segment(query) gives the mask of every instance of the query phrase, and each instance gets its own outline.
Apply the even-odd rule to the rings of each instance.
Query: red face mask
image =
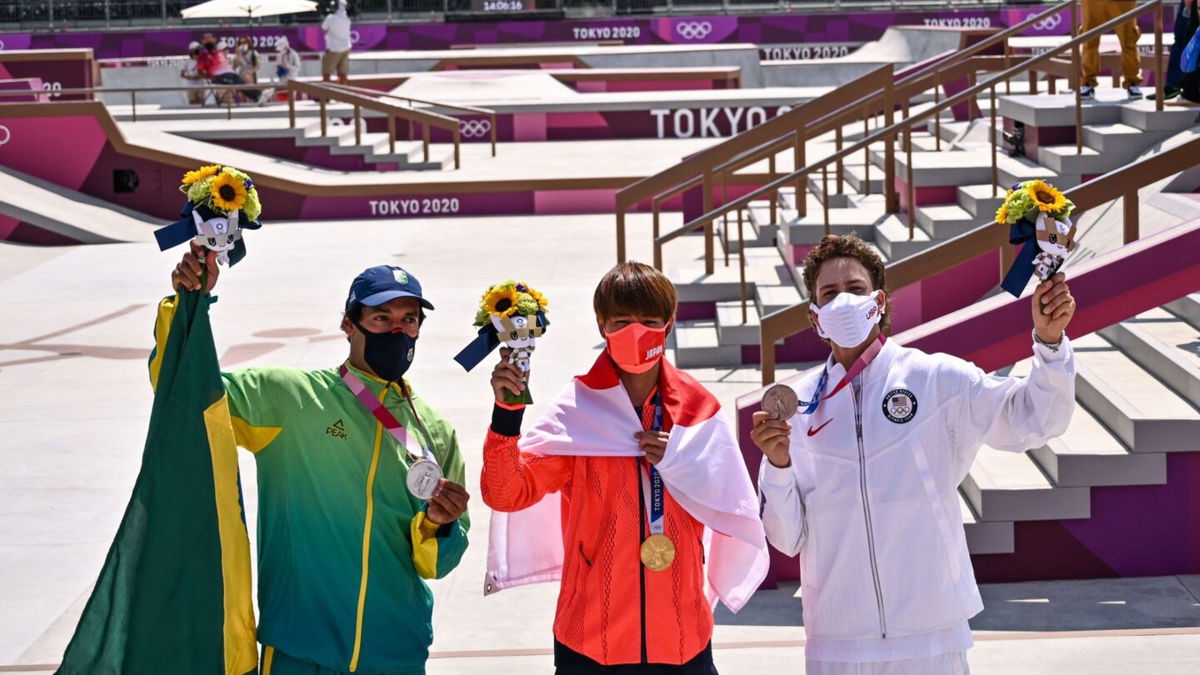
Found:
[[[631,323],[623,328],[605,335],[609,354],[620,369],[630,373],[643,373],[652,367],[663,357],[667,327],[655,329],[640,323]]]

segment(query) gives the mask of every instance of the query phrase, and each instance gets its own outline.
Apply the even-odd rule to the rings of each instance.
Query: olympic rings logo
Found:
[[[492,128],[490,120],[463,120],[459,122],[462,135],[468,138],[481,138],[490,132]]]
[[[0,51],[4,50],[5,48],[5,44],[2,39],[1,41],[0,39]]]
[[[1044,32],[1052,30],[1058,27],[1062,23],[1063,19],[1061,14],[1055,14],[1038,21],[1032,25],[1033,30]]]
[[[0,143],[0,147],[10,142],[12,134],[8,128],[4,125],[0,125]]]
[[[359,31],[355,30],[351,30],[350,35],[350,39],[352,44],[361,44],[361,37]]]
[[[675,24],[676,32],[685,39],[690,40],[698,40],[706,38],[712,32],[713,28],[712,24],[707,21],[686,21]]]

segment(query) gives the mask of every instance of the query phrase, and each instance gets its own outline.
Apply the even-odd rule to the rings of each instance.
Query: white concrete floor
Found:
[[[466,460],[474,521],[469,551],[450,578],[436,582],[435,636],[429,673],[550,673],[550,632],[556,585],[516,588],[486,599],[481,594],[489,513],[477,497],[481,447],[491,401],[485,366],[467,374],[450,359],[475,333],[470,324],[479,293],[491,282],[517,275],[549,296],[553,324],[534,357],[533,395],[544,403],[571,377],[589,367],[601,344],[593,322],[591,297],[596,281],[615,261],[611,216],[525,217],[297,224],[271,223],[268,205],[265,229],[248,234],[249,258],[222,277],[212,315],[218,351],[226,368],[268,364],[315,368],[338,364],[347,350],[336,326],[349,282],[362,268],[379,263],[401,264],[420,279],[436,308],[424,328],[411,378],[419,393],[455,425]],[[156,301],[169,292],[168,273],[182,251],[159,253],[151,243],[46,249],[0,244],[0,615],[0,672],[44,672],[61,657],[125,506],[138,467],[151,398],[145,368]],[[1200,580],[1190,578],[985,587],[989,610],[976,621],[979,643],[971,655],[975,673],[1200,673]],[[802,672],[804,636],[794,586],[760,593],[737,617],[720,610],[714,642],[722,673]],[[731,412],[735,396],[756,386],[758,373],[751,369],[698,372]],[[634,217],[629,238],[633,257],[649,258],[649,218]],[[249,522],[255,522],[254,460],[243,452],[242,465]],[[693,242],[678,241],[668,249],[668,262],[694,254]],[[1134,628],[1135,634],[1092,632]]]

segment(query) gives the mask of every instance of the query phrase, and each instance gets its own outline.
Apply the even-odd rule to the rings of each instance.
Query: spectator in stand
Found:
[[[198,41],[193,41],[188,46],[190,63],[179,73],[181,77],[193,85],[207,81],[207,76],[199,72],[198,65],[202,47]],[[187,90],[188,104],[193,105],[203,105],[206,97],[206,91],[201,89]]]
[[[1140,35],[1136,20],[1130,20],[1117,26],[1116,31],[1121,45],[1121,63],[1124,87],[1130,98],[1142,98],[1142,92],[1139,86],[1141,82],[1141,59],[1137,46]],[[1136,0],[1082,0],[1083,21],[1080,31],[1085,32],[1135,8]],[[1100,38],[1096,37],[1084,43],[1082,49],[1082,83],[1080,89],[1080,96],[1085,99],[1094,99],[1100,67],[1099,46]]]
[[[276,43],[276,75],[279,81],[285,86],[288,81],[299,76],[300,72],[301,62],[299,53],[291,47],[287,37],[280,37]]]
[[[345,0],[338,0],[336,10],[326,16],[322,24],[325,43],[325,50],[322,57],[322,72],[323,80],[329,82],[336,69],[339,83],[346,84],[348,79],[350,52],[352,47],[351,30],[351,21],[348,15]]]
[[[253,46],[249,36],[243,35],[238,38],[234,58],[234,67],[245,83],[250,84],[258,83],[257,73],[260,66],[259,54]]]
[[[230,63],[226,53],[226,47],[224,42],[219,43],[211,33],[206,33],[201,41],[203,47],[198,62],[197,70],[208,77],[211,82],[222,85],[240,85],[245,83],[241,76],[236,73]],[[259,101],[260,92],[256,90],[242,90],[240,94],[255,102]],[[217,93],[218,102],[225,104],[232,93],[226,90],[222,90]]]

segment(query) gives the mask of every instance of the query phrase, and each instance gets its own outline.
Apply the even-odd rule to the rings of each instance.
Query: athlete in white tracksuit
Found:
[[[957,491],[982,444],[1019,453],[1064,432],[1074,407],[1074,359],[1063,331],[1075,307],[1061,274],[1039,288],[1034,297],[1035,329],[1032,373],[1025,379],[990,376],[969,362],[946,354],[929,354],[880,338],[879,317],[887,305],[882,292],[882,263],[878,264],[878,280],[858,258],[827,255],[859,248],[844,241],[818,247],[811,296],[821,305],[813,318],[835,351],[823,368],[828,372],[822,398],[810,414],[803,414],[819,385],[821,370],[811,374],[794,387],[802,403],[790,425],[757,412],[752,437],[765,454],[760,473],[762,517],[769,542],[784,553],[800,556],[808,675],[947,675],[967,672],[966,650],[973,644],[967,620],[983,609],[967,548]],[[837,392],[833,392],[864,351],[872,361]]]

